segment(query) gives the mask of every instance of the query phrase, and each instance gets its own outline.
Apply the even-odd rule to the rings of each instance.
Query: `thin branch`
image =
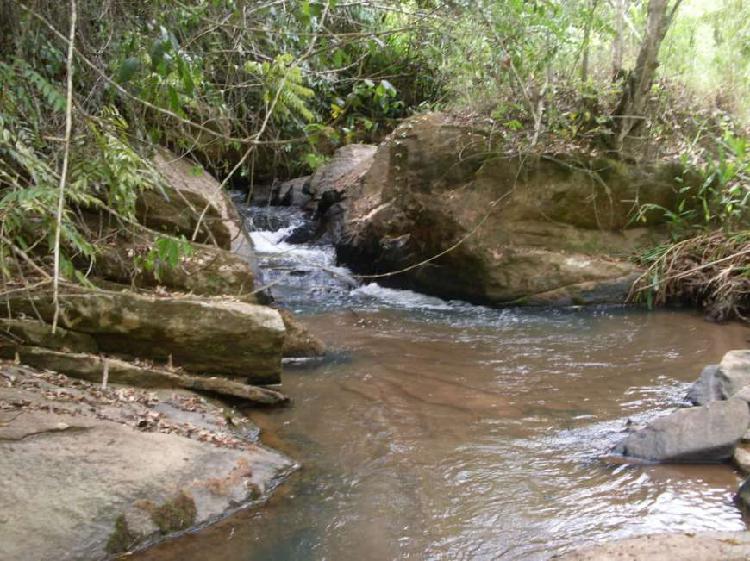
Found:
[[[69,36],[66,69],[67,77],[66,112],[63,161],[60,175],[54,246],[53,252],[54,256],[53,277],[53,296],[54,312],[52,324],[52,333],[55,334],[59,315],[60,244],[63,215],[65,203],[65,188],[66,184],[70,151],[72,124],[73,96],[73,61],[76,26],[77,10],[76,0],[70,0],[70,32]]]

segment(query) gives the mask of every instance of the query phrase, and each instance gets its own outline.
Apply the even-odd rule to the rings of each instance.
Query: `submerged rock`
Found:
[[[322,341],[316,337],[287,310],[281,309],[279,311],[284,322],[286,331],[283,349],[283,354],[284,358],[298,358],[317,357],[325,354],[325,347]]]
[[[663,534],[644,536],[622,540],[586,548],[575,552],[553,557],[561,561],[715,561],[745,561],[750,558],[750,532],[727,532],[725,533],[679,534]]]
[[[359,179],[355,173],[346,189],[345,213],[338,231],[333,227],[339,259],[360,273],[375,274],[407,269],[391,281],[395,284],[440,296],[484,303],[575,304],[624,301],[635,267],[626,258],[647,240],[660,237],[654,226],[660,217],[650,215],[648,227],[631,227],[633,199],[670,208],[675,203],[674,178],[682,172],[680,165],[629,165],[622,162],[583,154],[510,156],[500,152],[491,131],[442,114],[427,114],[407,119],[379,146],[368,171]],[[429,258],[429,264],[417,265]]]
[[[690,463],[717,462],[729,460],[732,456],[736,445],[742,438],[750,423],[750,411],[746,402],[737,398],[726,401],[716,401],[700,407],[680,409],[668,415],[659,417],[644,428],[631,433],[614,450],[628,458],[657,462],[686,462]]]

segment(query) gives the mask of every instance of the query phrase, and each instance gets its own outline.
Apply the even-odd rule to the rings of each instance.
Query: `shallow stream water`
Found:
[[[292,246],[282,241],[300,218],[294,212],[250,210],[246,214],[259,230],[252,234],[269,284],[278,301],[301,314],[305,323],[334,350],[326,362],[287,366],[282,389],[294,399],[293,408],[249,412],[263,431],[265,443],[291,455],[304,466],[260,509],[241,512],[214,526],[132,557],[141,561],[233,561],[544,560],[580,545],[645,533],[745,529],[745,525],[732,500],[740,477],[728,466],[641,466],[609,464],[601,459],[622,436],[629,419],[637,423],[681,404],[688,383],[696,378],[704,364],[718,361],[726,350],[747,346],[750,330],[740,325],[714,325],[691,313],[613,308],[550,310],[493,310],[368,284],[359,287],[346,270],[335,266],[332,247]]]

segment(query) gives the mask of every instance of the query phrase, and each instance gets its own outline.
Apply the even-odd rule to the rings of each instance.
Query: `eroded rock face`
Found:
[[[643,428],[628,435],[615,451],[626,457],[655,462],[719,462],[728,460],[732,457],[735,447],[745,433],[750,422],[750,411],[746,402],[741,399],[734,398],[727,401],[716,401],[700,407],[680,409],[668,415],[658,418]]]
[[[0,348],[12,348],[16,345],[30,345],[44,347],[56,351],[94,353],[98,352],[98,347],[94,338],[87,334],[74,332],[59,327],[53,335],[49,324],[33,319],[14,319],[2,318],[0,322]],[[12,358],[12,353],[7,358]]]
[[[59,325],[68,330],[87,334],[94,338],[100,351],[116,355],[152,359],[161,363],[169,360],[188,371],[199,374],[221,374],[244,378],[257,383],[274,383],[280,380],[282,348],[285,330],[281,317],[277,311],[268,307],[233,300],[149,296],[128,292],[96,291],[82,291],[61,295]],[[30,315],[36,310],[45,321],[51,322],[54,311],[49,294],[16,299],[10,304],[15,313],[24,312]]]
[[[583,155],[510,157],[500,153],[490,132],[442,114],[430,114],[407,119],[378,148],[368,172],[346,188],[346,212],[336,238],[339,259],[361,273],[381,273],[407,268],[445,252],[428,264],[410,269],[392,280],[396,284],[441,296],[493,304],[515,302],[540,304],[622,302],[636,269],[626,258],[640,245],[656,235],[651,228],[629,228],[634,199],[670,208],[675,203],[674,178],[682,173],[677,165],[632,167],[617,161]]]

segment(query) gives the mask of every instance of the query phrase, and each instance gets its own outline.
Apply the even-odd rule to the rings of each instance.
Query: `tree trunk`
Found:
[[[622,151],[625,139],[639,128],[643,122],[646,105],[658,66],[658,58],[660,47],[675,13],[682,0],[676,0],[671,10],[668,8],[669,0],[650,0],[648,7],[647,29],[643,40],[635,67],[626,77],[623,83],[623,89],[620,100],[613,114],[615,120],[613,128],[614,136],[614,146],[617,151]]]
[[[581,79],[584,84],[588,81],[589,77],[590,58],[591,46],[591,30],[593,23],[594,14],[599,0],[589,0],[589,4],[586,21],[584,25],[584,33],[582,51]]]
[[[626,0],[615,0],[615,36],[613,42],[613,76],[615,80],[622,76],[623,64],[624,38],[624,19],[626,7]]]

